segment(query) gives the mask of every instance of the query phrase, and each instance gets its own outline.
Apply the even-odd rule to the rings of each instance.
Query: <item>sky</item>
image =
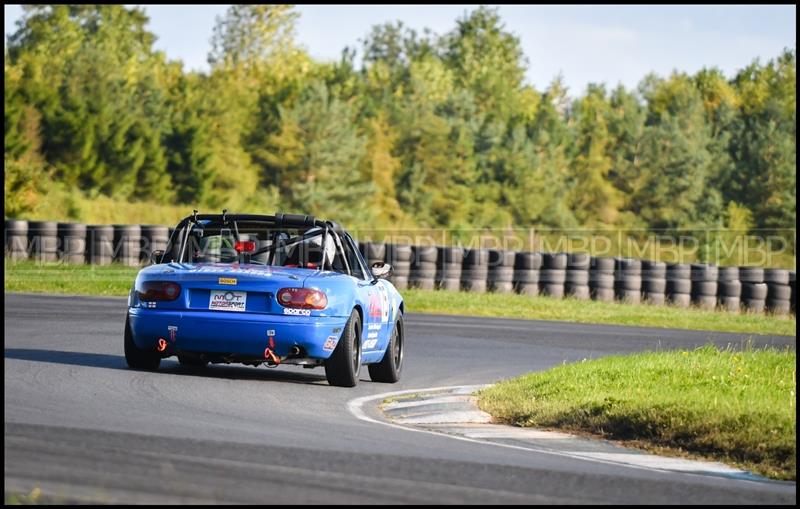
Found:
[[[729,77],[758,57],[763,62],[777,56],[784,48],[796,48],[796,6],[720,6],[582,6],[570,5],[548,6],[498,5],[506,29],[519,37],[523,51],[528,60],[527,81],[540,91],[561,73],[571,95],[580,95],[589,83],[606,83],[610,88],[619,83],[633,89],[648,72],[665,76],[675,70],[693,73],[704,67],[718,67]],[[356,47],[360,61],[362,41],[373,25],[400,20],[407,26],[421,32],[426,27],[441,35],[455,28],[457,20],[477,6],[470,5],[300,5],[296,39],[313,57],[323,60],[338,60],[345,46]],[[154,47],[164,51],[170,59],[180,59],[188,69],[208,70],[206,58],[216,17],[225,14],[228,5],[155,5],[143,6],[150,19],[149,29],[158,37]],[[5,35],[13,32],[23,10],[17,5],[5,5]]]

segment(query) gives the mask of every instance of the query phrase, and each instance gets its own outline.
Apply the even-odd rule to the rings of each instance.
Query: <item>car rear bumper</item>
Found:
[[[308,358],[327,359],[331,354],[347,322],[347,318],[337,317],[314,317],[263,315],[220,311],[177,311],[136,308],[129,308],[130,324],[136,346],[143,349],[155,348],[160,338],[165,339],[172,350],[236,355],[242,357],[264,358],[264,350],[270,346],[270,338],[275,346],[271,348],[278,356],[286,356],[295,344],[304,350]]]

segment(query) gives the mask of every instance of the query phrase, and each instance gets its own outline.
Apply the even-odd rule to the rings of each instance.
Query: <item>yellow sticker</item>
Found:
[[[218,284],[229,285],[236,285],[237,283],[237,279],[235,278],[226,278],[220,277],[218,280]]]

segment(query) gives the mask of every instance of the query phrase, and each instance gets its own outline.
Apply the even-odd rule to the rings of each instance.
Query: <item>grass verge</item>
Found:
[[[668,306],[634,305],[542,297],[533,298],[514,294],[480,294],[465,292],[431,291],[411,289],[402,291],[407,311],[424,313],[535,319],[591,323],[688,329],[796,336],[796,320],[794,316],[774,316],[766,314],[736,314],[696,309],[681,309]],[[5,291],[77,294],[107,296],[126,296],[139,268],[116,265],[106,266],[51,264],[39,264],[29,261],[13,262],[5,259]]]
[[[479,391],[479,406],[498,421],[517,426],[551,428],[594,434],[610,439],[624,440],[643,448],[681,455],[692,455],[726,462],[775,479],[796,480],[796,355],[794,351],[773,349],[734,351],[708,345],[691,351],[652,352],[623,356],[614,356],[564,365],[542,372],[528,374]]]

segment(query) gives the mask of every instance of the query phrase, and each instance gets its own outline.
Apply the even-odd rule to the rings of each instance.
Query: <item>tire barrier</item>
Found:
[[[513,293],[514,268],[516,257],[516,252],[492,249],[488,250],[488,268],[487,281],[488,289],[497,293]]]
[[[386,244],[385,253],[385,262],[391,265],[393,270],[393,274],[389,279],[397,289],[402,290],[408,288],[413,253],[410,245],[400,244]]]
[[[38,262],[54,262],[58,260],[58,223],[51,221],[28,221],[28,237],[29,247],[32,259]]]
[[[614,299],[614,274],[615,262],[614,258],[602,257],[590,257],[589,284],[592,299],[604,302],[612,302]]]
[[[475,248],[466,250],[464,254],[464,258],[462,266],[462,274],[461,281],[462,289],[469,291],[480,293],[484,293],[487,289],[488,267],[489,255],[486,249]]]
[[[154,225],[141,225],[141,255],[140,262],[149,263],[152,252],[157,251],[166,251],[169,239],[169,230],[166,226]]]
[[[462,265],[464,257],[464,249],[457,247],[437,247],[437,259],[436,284],[438,288],[450,291],[459,291],[461,288],[461,283]]]
[[[644,302],[654,305],[663,305],[666,300],[666,263],[647,260],[642,260],[642,298]]]
[[[590,297],[589,276],[589,272],[591,264],[591,258],[589,254],[585,253],[569,253],[567,261],[567,272],[566,277],[565,292],[567,296],[580,300],[588,300]]]
[[[28,222],[23,220],[5,220],[5,255],[12,260],[24,260],[29,257],[28,246]]]
[[[73,264],[84,264],[86,261],[86,248],[87,228],[85,224],[62,223],[58,223],[58,234],[59,256],[63,262]]]
[[[691,289],[691,302],[697,307],[708,310],[712,310],[716,308],[719,271],[717,265],[701,264],[691,264],[691,278],[692,282]]]
[[[541,294],[557,298],[568,297],[583,300],[642,302],[653,305],[669,304],[680,307],[694,306],[703,309],[716,309],[732,312],[769,313],[779,315],[796,314],[796,271],[746,266],[719,266],[701,263],[686,264],[624,258],[594,257],[584,253],[557,253],[519,252],[494,249],[464,249],[459,247],[399,245],[359,241],[358,246],[369,266],[380,260],[392,265],[393,273],[389,279],[400,291],[411,286],[423,289],[464,290],[481,293],[489,290],[500,293],[514,292],[533,297]],[[8,259],[104,265],[114,262],[132,266],[149,263],[152,251],[163,250],[172,252],[174,257],[178,239],[171,239],[175,228],[158,225],[92,225],[7,219],[5,223],[5,255]]]
[[[541,253],[533,252],[517,252],[515,256],[514,269],[514,286],[517,293],[534,297],[539,295],[540,272],[542,265],[542,257]]]
[[[543,268],[540,274],[540,289],[542,294],[558,298],[563,298],[565,293],[565,286],[568,261],[568,257],[566,253],[543,253]]]
[[[780,269],[766,269],[764,272],[764,279],[767,286],[766,309],[773,314],[783,315],[788,314],[791,310],[791,297],[792,293],[790,284],[790,276],[788,270]]]
[[[641,302],[642,280],[642,264],[640,260],[628,258],[615,258],[614,285],[615,296],[618,300],[633,304],[637,304]]]
[[[412,246],[413,253],[409,283],[412,287],[428,290],[432,290],[435,288],[436,262],[438,253],[435,246]]]
[[[669,263],[666,269],[666,299],[672,305],[684,308],[689,306],[691,302],[691,268],[689,264],[675,263]]]
[[[138,225],[113,225],[114,233],[114,255],[113,260],[124,265],[133,266],[138,266],[140,263],[141,239],[141,227]]]
[[[106,225],[91,225],[87,227],[87,258],[89,263],[97,265],[108,265],[112,263],[114,254],[114,227]]]

